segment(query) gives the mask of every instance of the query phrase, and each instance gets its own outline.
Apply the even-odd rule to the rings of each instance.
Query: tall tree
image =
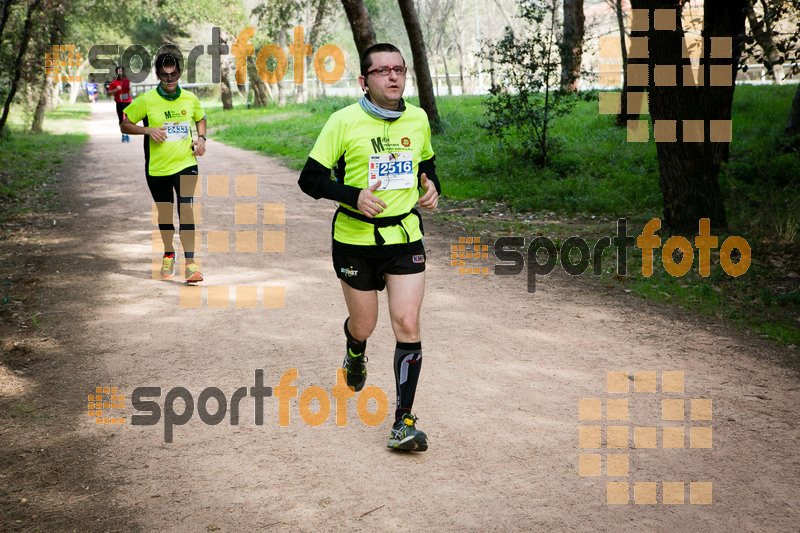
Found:
[[[562,70],[561,75],[561,87],[573,91],[577,91],[581,70],[581,65],[583,46],[585,21],[583,0],[563,0],[563,34],[560,46]]]
[[[259,4],[252,13],[257,16],[262,27],[258,29],[264,30],[267,37],[272,41],[277,43],[282,49],[286,49],[287,35],[293,25],[293,21],[299,17],[304,5],[300,0],[273,0]],[[279,81],[277,85],[278,97],[278,105],[283,108],[286,100],[285,87]],[[292,68],[301,70],[305,69],[305,61],[299,65],[294,64]]]
[[[2,14],[0,14],[0,43],[2,43],[2,36],[7,22],[10,14],[12,4],[12,0],[2,0]]]
[[[46,44],[45,50],[52,50],[54,45],[59,44],[63,35],[66,14],[69,9],[71,2],[70,0],[57,2],[53,0],[46,0],[42,7],[46,15],[46,26],[49,26],[49,40],[41,44]],[[32,69],[40,78],[39,96],[36,108],[35,107],[31,128],[32,132],[41,132],[43,128],[44,116],[45,112],[49,106],[52,94],[52,80],[42,73],[40,69]]]
[[[623,4],[623,0],[606,0],[606,4],[609,5],[614,13],[617,23],[619,35],[621,52],[623,80],[622,81],[622,90],[620,96],[620,109],[615,121],[618,126],[626,126],[628,120],[635,120],[639,118],[639,110],[629,110],[627,104],[628,96],[628,82],[627,67],[629,62],[626,39],[627,35],[625,20],[625,13]]]
[[[219,79],[220,97],[224,110],[233,110],[233,102],[230,78],[231,66],[230,44],[236,41],[236,37],[241,29],[249,25],[244,4],[241,0],[226,0],[215,10],[211,11],[211,22],[216,27],[212,29],[212,47],[218,47],[209,51],[219,62]]]
[[[2,115],[0,118],[0,135],[5,126],[12,102],[16,93],[22,72],[25,55],[31,38],[33,18],[33,14],[39,7],[41,0],[32,0],[28,5],[25,22],[23,28],[15,64],[13,76],[9,92],[6,97]]]
[[[747,37],[744,57],[751,57],[756,61],[762,62],[778,83],[782,79],[785,66],[792,74],[797,74],[800,69],[797,64],[800,60],[800,49],[797,44],[800,40],[800,0],[759,0],[758,5],[751,0],[747,0],[747,17],[750,24],[750,32]],[[800,133],[800,86],[791,107],[784,136],[793,137]],[[800,148],[800,138],[790,139],[796,149]],[[747,70],[747,65],[742,65],[743,70]]]
[[[229,75],[230,71],[228,59],[227,55],[223,56],[219,55],[220,69],[220,80],[219,84],[221,101],[223,105],[223,110],[232,110],[233,108],[232,94]],[[220,48],[227,47],[228,39],[227,32],[221,32],[219,39],[219,43]]]
[[[759,18],[752,0],[747,0],[747,17],[753,39],[757,42],[763,53],[761,57],[764,65],[777,84],[783,83],[783,72],[782,59],[774,38],[772,17],[770,15],[769,7],[766,0],[761,0],[761,4],[764,10],[763,18]]]
[[[267,95],[271,95],[269,87],[261,78],[258,73],[255,60],[252,56],[248,56],[246,61],[248,77],[250,81],[250,86],[253,93],[253,107],[267,107],[269,99]]]
[[[352,31],[359,57],[359,59],[365,50],[377,42],[375,32],[368,12],[363,0],[342,0],[343,5]]]
[[[319,48],[317,45],[320,37],[323,20],[329,9],[328,0],[317,0],[316,2],[314,19],[308,34],[308,40],[312,47]],[[305,68],[307,73],[311,71],[311,66],[313,62],[313,58],[310,55],[305,58],[306,62]],[[304,101],[304,95],[301,91],[303,87],[301,85],[298,89],[298,101]]]
[[[718,181],[720,166],[728,157],[730,142],[723,125],[730,120],[736,75],[744,40],[746,0],[706,0],[704,7],[703,47],[704,53],[701,59],[702,83],[696,85],[679,82],[674,85],[655,83],[656,66],[674,66],[678,76],[689,63],[683,56],[682,0],[632,0],[632,8],[650,10],[649,31],[648,87],[651,116],[658,131],[674,131],[675,139],[660,138],[657,144],[659,168],[659,184],[662,191],[664,225],[670,229],[682,231],[696,230],[699,218],[710,218],[714,227],[725,227],[726,217]],[[712,45],[718,53],[726,41],[731,43],[730,57],[712,57],[728,54],[712,53]],[[661,11],[657,22],[654,15],[656,9],[673,10],[674,21],[666,20]]]
[[[398,0],[399,5],[411,46],[414,69],[421,107],[426,111],[430,123],[433,128],[438,128],[440,121],[431,79],[424,39],[417,14],[412,0]]]

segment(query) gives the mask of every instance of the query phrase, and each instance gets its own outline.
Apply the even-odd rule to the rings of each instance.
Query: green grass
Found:
[[[332,98],[301,105],[291,105],[281,108],[273,106],[259,109],[246,109],[238,107],[231,111],[224,111],[218,102],[203,104],[208,115],[209,135],[216,140],[279,158],[290,168],[301,169],[310,152],[316,137],[330,114],[336,110],[349,104],[349,100]]]
[[[480,198],[506,202],[518,210],[553,210],[566,213],[594,213],[625,214],[632,211],[658,213],[661,202],[661,194],[657,184],[657,165],[654,145],[650,143],[627,144],[625,131],[614,127],[608,117],[597,115],[597,101],[581,101],[572,114],[562,119],[554,128],[554,133],[561,137],[562,152],[548,169],[537,169],[525,162],[509,157],[505,148],[477,125],[484,120],[483,96],[440,97],[437,101],[444,131],[433,138],[438,172],[446,184],[445,197],[457,200]],[[211,134],[218,140],[280,158],[291,168],[301,169],[315,140],[330,113],[354,101],[337,98],[278,108],[224,111],[217,103],[207,108],[211,128],[222,127]]]
[[[800,228],[800,159],[796,150],[789,147],[782,135],[796,89],[797,85],[786,85],[778,87],[737,86],[733,109],[733,138],[730,161],[723,166],[719,182],[726,196],[726,205],[730,226],[752,235],[758,240],[774,240],[791,243]]]
[[[58,175],[66,156],[76,154],[88,137],[84,131],[84,122],[88,117],[90,112],[87,104],[77,104],[72,106],[64,105],[46,114],[44,124],[45,132],[38,134],[30,133],[21,123],[17,115],[17,119],[8,123],[0,139],[0,223],[12,217],[33,211],[42,212],[51,210],[55,204],[56,196],[54,185],[58,182]]]

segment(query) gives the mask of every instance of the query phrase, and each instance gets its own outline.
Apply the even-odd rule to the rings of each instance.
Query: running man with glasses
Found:
[[[147,183],[158,210],[159,227],[165,251],[162,261],[161,273],[162,279],[170,279],[174,272],[175,252],[173,243],[174,231],[172,207],[177,193],[181,245],[184,251],[186,264],[184,280],[188,284],[204,281],[194,257],[195,229],[192,197],[198,174],[196,156],[202,156],[205,152],[206,116],[197,97],[193,94],[180,88],[178,82],[181,74],[180,53],[160,52],[155,58],[155,72],[160,81],[157,87],[139,96],[125,108],[125,115],[120,126],[122,134],[144,135],[145,168]],[[198,138],[193,141],[191,133],[191,121],[196,124]],[[181,189],[182,182],[187,191],[182,194]],[[136,125],[143,120],[143,126]]]
[[[411,412],[421,367],[420,310],[424,293],[425,254],[421,217],[414,205],[433,210],[437,207],[440,186],[436,175],[429,122],[425,112],[403,100],[407,68],[399,50],[391,44],[381,43],[368,48],[361,58],[359,83],[365,94],[358,102],[334,113],[324,126],[300,175],[300,188],[315,199],[324,198],[337,201],[339,205],[333,219],[332,250],[334,269],[340,280],[349,315],[344,324],[347,350],[343,365],[348,385],[358,391],[363,389],[367,378],[365,347],[377,323],[378,309],[377,291],[387,288],[390,319],[396,340],[394,364],[397,392],[395,419],[387,446],[394,449],[424,451],[428,448],[427,435],[416,428],[417,418]]]

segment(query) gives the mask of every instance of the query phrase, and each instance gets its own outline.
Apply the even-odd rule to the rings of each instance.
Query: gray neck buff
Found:
[[[394,121],[401,117],[406,107],[403,99],[400,100],[397,110],[388,110],[377,106],[373,103],[364,95],[359,101],[360,105],[365,112],[374,118],[381,120]]]

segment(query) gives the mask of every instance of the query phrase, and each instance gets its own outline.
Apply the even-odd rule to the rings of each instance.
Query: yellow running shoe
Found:
[[[392,427],[387,447],[399,450],[420,451],[425,451],[429,448],[426,433],[416,429],[416,425],[417,418],[409,413],[405,413]]]
[[[168,256],[164,256],[162,261],[161,274],[162,279],[167,279],[171,278],[174,272],[174,255],[169,257]]]
[[[192,262],[187,264],[185,270],[185,284],[192,284],[203,281],[204,278],[200,272],[199,266],[196,263]]]

